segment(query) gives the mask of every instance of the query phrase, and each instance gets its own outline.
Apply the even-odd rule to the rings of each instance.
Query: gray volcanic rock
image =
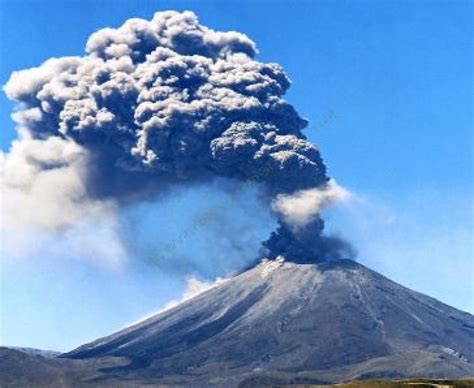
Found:
[[[250,381],[307,382],[336,382],[359,378],[450,377],[474,376],[474,317],[426,296],[408,289],[353,261],[341,260],[320,264],[297,264],[280,261],[267,261],[171,309],[124,330],[81,347],[60,357],[83,359],[102,357],[123,357],[130,360],[128,365],[101,370],[105,375],[117,380],[146,381],[193,386],[219,385],[231,386]]]

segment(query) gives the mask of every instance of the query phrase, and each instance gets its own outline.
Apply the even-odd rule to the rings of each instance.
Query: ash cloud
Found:
[[[324,224],[318,214],[321,204],[313,194],[323,192],[330,185],[325,166],[317,148],[301,132],[308,124],[283,97],[291,83],[280,65],[256,61],[257,47],[246,35],[236,32],[217,32],[200,24],[193,12],[157,12],[151,20],[131,19],[118,28],[105,28],[90,35],[84,56],[49,59],[38,67],[13,73],[4,88],[8,97],[18,103],[13,117],[23,135],[10,152],[2,156],[2,176],[7,176],[4,191],[16,190],[12,198],[23,197],[29,200],[34,197],[32,187],[44,184],[51,190],[37,198],[40,204],[33,206],[37,214],[47,213],[45,227],[67,227],[79,217],[97,217],[103,211],[142,201],[170,191],[173,187],[220,177],[259,183],[264,193],[266,207],[275,202],[280,226],[264,244],[267,256],[273,258],[283,253],[287,260],[300,260],[305,251],[312,261],[340,256],[342,241],[322,236]],[[18,160],[29,167],[28,183],[18,183],[21,172],[15,165]],[[53,143],[56,157],[47,154],[46,160],[36,157]],[[295,202],[300,210],[297,217],[305,219],[294,229]],[[47,207],[63,208],[63,201],[68,207],[67,216]],[[42,177],[53,175],[50,181]]]

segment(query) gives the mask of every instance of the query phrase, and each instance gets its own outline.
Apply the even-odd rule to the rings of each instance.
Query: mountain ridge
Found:
[[[50,350],[42,349],[27,347],[7,346],[4,346],[2,347],[13,349],[24,353],[29,355],[36,356],[40,356],[46,358],[54,358],[60,355],[62,353],[61,352]]]

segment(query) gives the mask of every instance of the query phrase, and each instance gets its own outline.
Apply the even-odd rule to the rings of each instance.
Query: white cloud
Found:
[[[114,204],[110,201],[91,200],[88,196],[84,182],[85,164],[87,160],[87,152],[75,143],[56,137],[52,137],[45,140],[37,140],[25,138],[14,142],[9,153],[0,153],[0,168],[1,212],[2,224],[9,229],[23,229],[38,228],[56,230],[76,225],[82,221],[94,218],[100,218],[113,212]]]
[[[313,218],[317,214],[324,208],[349,197],[350,193],[344,188],[338,185],[334,180],[330,180],[325,186],[302,190],[289,195],[279,193],[272,203],[272,208],[281,215],[286,223],[296,230],[303,227],[309,223]]]
[[[14,141],[9,153],[0,153],[0,218],[1,248],[3,260],[21,259],[20,260],[52,256],[85,260],[107,269],[117,269],[125,259],[126,253],[120,241],[115,213],[115,206],[112,201],[94,200],[89,198],[84,181],[85,167],[89,154],[75,143],[56,137],[51,137],[45,140],[36,140],[25,136],[20,140]]]

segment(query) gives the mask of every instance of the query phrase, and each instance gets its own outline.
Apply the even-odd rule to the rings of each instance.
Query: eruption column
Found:
[[[93,33],[86,44],[86,56],[55,58],[48,60],[38,67],[13,73],[4,89],[9,98],[17,102],[17,110],[14,117],[22,134],[19,143],[29,141],[29,147],[17,147],[15,158],[35,171],[18,190],[25,191],[42,171],[56,169],[80,170],[83,190],[79,203],[103,201],[118,207],[148,198],[174,186],[220,177],[259,182],[264,189],[267,206],[272,206],[279,220],[279,227],[264,244],[270,259],[280,255],[295,261],[317,261],[348,254],[347,244],[339,240],[322,236],[324,224],[318,213],[320,203],[314,199],[330,189],[331,185],[318,150],[301,132],[308,124],[282,97],[291,83],[281,67],[274,63],[262,63],[255,59],[256,46],[246,35],[236,32],[218,32],[201,25],[193,12],[157,12],[151,20],[131,19],[118,28],[106,28]],[[83,156],[79,164],[59,151],[56,157],[37,157],[41,144],[55,140],[56,147],[79,147]],[[11,153],[3,158],[2,175],[15,166]],[[295,203],[298,216],[305,212],[304,221],[295,226],[291,213]],[[71,220],[57,219],[58,226],[67,227]],[[13,185],[12,180],[6,179],[4,185]]]

